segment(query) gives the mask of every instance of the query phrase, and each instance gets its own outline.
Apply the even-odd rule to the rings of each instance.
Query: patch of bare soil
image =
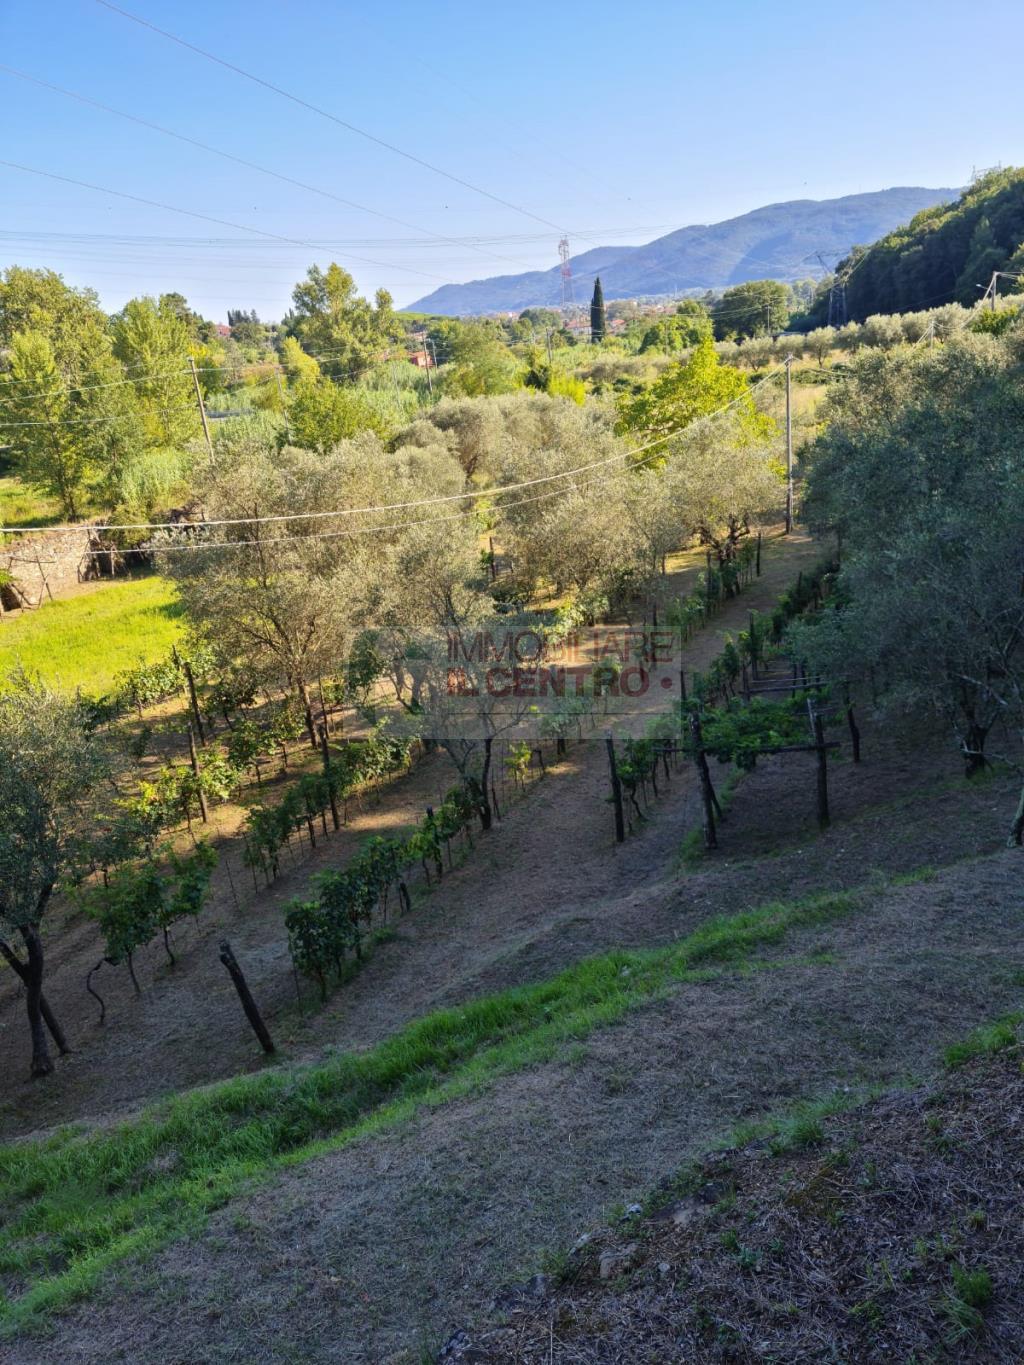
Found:
[[[669,1361],[706,1362],[963,1361],[1017,1363],[1024,1357],[1024,1223],[1024,1080],[1019,1047],[943,1076],[930,1086],[894,1093],[810,1129],[800,1144],[761,1141],[702,1159],[663,1191],[652,1212],[604,1229],[569,1255],[557,1289],[541,1277],[499,1297],[501,1326],[452,1336],[440,1360],[485,1365],[648,1365]]]
[[[931,1069],[942,1046],[1021,1001],[1023,902],[1017,854],[1003,852],[939,872],[933,879],[883,888],[860,909],[825,926],[796,933],[756,967],[681,986],[672,995],[569,1048],[556,1060],[498,1082],[478,1094],[422,1114],[408,1124],[280,1173],[214,1217],[206,1232],[121,1273],[103,1292],[54,1321],[52,1338],[11,1343],[9,1365],[97,1365],[113,1361],[375,1363],[424,1361],[458,1328],[468,1328],[499,1285],[535,1271],[545,1249],[568,1247],[614,1204],[629,1205],[744,1118],[761,1115],[802,1097],[869,1082],[888,1085]],[[949,1121],[957,1144],[972,1135],[967,1111]],[[911,1178],[893,1191],[919,1201]],[[1001,1203],[991,1210],[996,1230],[1004,1215]],[[998,1294],[1014,1292],[1008,1281],[998,1280]],[[662,1350],[661,1361],[689,1358]],[[741,1226],[743,1247],[756,1235]],[[973,1136],[989,1141],[984,1123]]]

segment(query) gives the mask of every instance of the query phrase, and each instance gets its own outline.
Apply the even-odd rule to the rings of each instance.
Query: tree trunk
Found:
[[[484,759],[479,798],[479,811],[482,830],[487,831],[492,827],[492,812],[489,794],[493,736],[486,736],[484,743]]]
[[[969,728],[964,747],[965,773],[966,778],[972,778],[986,768],[987,760],[984,751],[985,742],[987,737],[987,729],[978,725],[973,725]]]
[[[298,689],[304,712],[305,721],[311,745],[314,750],[319,750],[319,744],[308,687],[306,683],[303,681],[298,684]]]
[[[32,1043],[32,1058],[30,1071],[33,1078],[39,1078],[53,1073],[53,1063],[48,1047],[42,1009],[42,985],[44,966],[44,954],[38,930],[35,925],[20,926],[20,932],[26,945],[28,956],[25,979],[27,1012]]]
[[[71,1050],[67,1042],[66,1037],[44,994],[40,994],[40,1007],[43,1019],[59,1052],[63,1056],[70,1055]],[[21,962],[7,942],[0,940],[0,953],[26,986],[28,970],[25,964]]]
[[[1007,847],[1020,847],[1024,842],[1024,786],[1022,786],[1021,794],[1007,841]]]

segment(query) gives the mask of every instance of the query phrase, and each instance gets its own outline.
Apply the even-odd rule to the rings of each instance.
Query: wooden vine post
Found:
[[[219,955],[232,980],[247,1018],[264,1052],[268,1055],[274,1053],[275,1047],[270,1034],[264,1022],[228,940],[224,939],[219,946]]]
[[[851,738],[853,762],[858,764],[861,760],[860,739],[860,732],[856,723],[848,689],[847,687],[845,697],[847,722]]]
[[[717,804],[703,747],[703,739],[700,718],[695,714],[691,714],[689,723],[694,749],[694,759],[698,774],[702,796],[703,816],[703,831],[705,848],[709,850],[717,848],[717,836],[715,822],[715,811]]]
[[[176,647],[173,651],[173,660],[181,670],[186,680],[195,727],[201,744],[205,747],[206,743],[206,736],[199,703],[197,690],[192,669],[190,663],[181,657]]]
[[[811,718],[817,762],[817,815],[819,827],[823,829],[828,827],[830,823],[828,792],[827,747],[824,735],[824,727],[822,718],[809,699],[808,708]]]
[[[326,723],[320,723],[319,732],[323,766],[332,818],[333,829],[337,832],[340,828],[340,820],[335,791],[332,779],[331,763]]]
[[[196,780],[196,788],[202,822],[208,824],[208,808],[205,794],[202,788],[200,770],[194,729],[190,721],[187,728],[190,762],[193,774]]]
[[[616,761],[614,741],[611,731],[606,731],[605,740],[609,760],[613,802],[615,819],[615,835],[617,843],[623,843],[625,839],[625,827],[621,784]]]

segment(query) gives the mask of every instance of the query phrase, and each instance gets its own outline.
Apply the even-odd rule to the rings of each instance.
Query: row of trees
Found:
[[[1024,384],[1024,334],[1019,325],[1001,338],[966,334],[939,348],[865,353],[854,362],[847,380],[827,400],[825,431],[809,449],[806,514],[814,526],[835,531],[841,538],[844,559],[834,608],[796,632],[796,648],[824,673],[855,678],[884,705],[918,717],[940,716],[957,740],[969,775],[980,771],[994,754],[1024,769],[1024,541],[1021,536],[1024,478],[1020,441]],[[1011,840],[1022,842],[1024,799],[1013,819]]]

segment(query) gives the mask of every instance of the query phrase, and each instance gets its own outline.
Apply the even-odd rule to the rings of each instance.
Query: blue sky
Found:
[[[555,265],[560,229],[580,251],[600,242],[640,242],[686,224],[716,221],[776,200],[829,197],[903,184],[935,186],[964,184],[974,168],[1024,161],[1024,102],[1007,96],[1006,60],[1018,45],[1019,4],[1012,1],[860,0],[856,7],[788,0],[777,3],[609,2],[495,4],[450,0],[351,5],[318,0],[120,0],[125,9],[546,220],[542,223],[402,158],[88,0],[0,0],[0,63],[408,223],[405,227],[281,182],[0,71],[4,113],[3,159],[163,203],[162,210],[0,166],[0,264],[50,265],[74,284],[93,284],[111,309],[132,296],[178,288],[205,314],[221,319],[231,305],[278,317],[311,261],[339,260],[367,293],[383,285],[403,304],[448,281]],[[224,227],[171,211],[171,206],[230,222]],[[291,244],[259,237],[251,228],[295,240]]]

